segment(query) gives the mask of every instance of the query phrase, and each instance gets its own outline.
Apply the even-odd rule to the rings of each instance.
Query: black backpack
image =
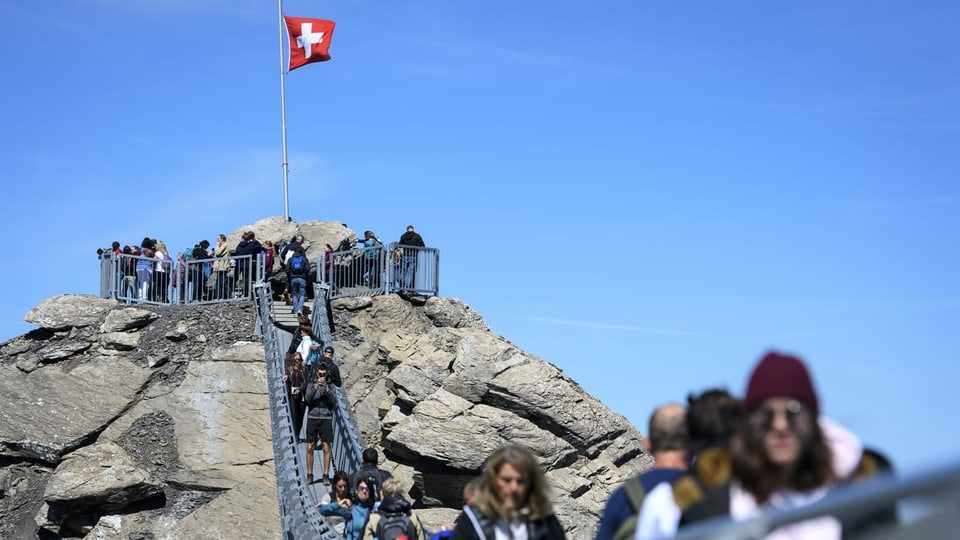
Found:
[[[387,513],[381,512],[381,518],[376,529],[376,538],[379,540],[413,540],[417,538],[416,529],[409,515],[403,512]]]
[[[379,475],[377,470],[373,469],[366,470],[364,481],[368,488],[368,492],[373,501],[377,501],[381,500],[380,485],[378,477]]]

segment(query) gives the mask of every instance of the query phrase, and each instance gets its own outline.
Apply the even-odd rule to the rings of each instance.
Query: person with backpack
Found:
[[[364,531],[363,540],[425,540],[424,528],[419,518],[411,509],[411,503],[405,498],[400,480],[388,479],[383,484],[382,489],[383,499],[375,512],[371,514]]]
[[[366,480],[371,489],[371,494],[376,502],[382,499],[381,489],[385,481],[393,478],[391,473],[378,468],[379,457],[375,448],[369,447],[362,452],[361,459],[362,460],[361,467],[352,475],[352,481],[354,485],[360,480]]]
[[[309,273],[310,266],[302,246],[298,246],[291,257],[287,265],[287,273],[290,278],[290,287],[292,295],[292,313],[298,314],[302,313],[306,296],[307,276]]]
[[[647,452],[651,454],[654,460],[652,468],[629,479],[609,496],[601,518],[595,540],[625,540],[634,538],[637,519],[645,494],[662,482],[671,482],[687,470],[686,453],[689,438],[686,423],[686,409],[681,405],[674,402],[658,407],[649,418],[648,436],[643,439],[643,444]]]

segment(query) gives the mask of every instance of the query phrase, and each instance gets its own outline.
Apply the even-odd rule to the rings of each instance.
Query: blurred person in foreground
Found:
[[[504,538],[534,540],[550,540],[565,539],[565,533],[553,510],[549,485],[534,456],[528,451],[518,446],[508,445],[495,450],[487,459],[478,481],[472,504],[466,506],[455,522],[453,538],[467,540],[496,540]]]

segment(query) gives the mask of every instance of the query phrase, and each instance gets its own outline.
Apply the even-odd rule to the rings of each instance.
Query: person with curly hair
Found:
[[[494,451],[487,459],[476,486],[472,504],[466,505],[456,520],[453,538],[469,540],[494,540],[498,538],[511,538],[533,540],[550,540],[565,539],[565,533],[553,510],[550,487],[535,457],[527,450],[519,446],[507,445]]]

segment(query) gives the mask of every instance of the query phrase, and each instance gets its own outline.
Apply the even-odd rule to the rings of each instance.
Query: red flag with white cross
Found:
[[[284,16],[285,21],[288,31],[290,44],[289,63],[288,70],[292,70],[310,63],[330,60],[329,48],[336,22],[330,20]]]

